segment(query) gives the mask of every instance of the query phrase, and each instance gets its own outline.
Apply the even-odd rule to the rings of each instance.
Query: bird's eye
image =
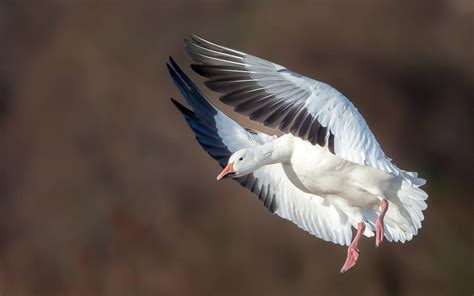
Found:
[[[241,157],[240,156],[239,161],[242,161],[243,159],[243,157]]]

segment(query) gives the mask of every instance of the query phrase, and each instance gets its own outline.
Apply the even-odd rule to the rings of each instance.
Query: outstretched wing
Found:
[[[193,64],[192,68],[199,74],[209,78],[205,83],[210,89],[224,94],[220,99],[224,103],[234,107],[235,111],[269,127],[278,127],[281,131],[295,135],[314,144],[328,147],[330,151],[346,160],[361,164],[369,165],[387,172],[397,175],[404,173],[387,158],[362,116],[350,101],[334,88],[329,85],[298,74],[289,70],[284,67],[245,53],[214,44],[194,35],[186,41],[186,51],[197,64]]]
[[[290,220],[301,228],[322,239],[343,245],[349,244],[351,239],[351,225],[345,214],[337,209],[332,205],[325,205],[321,197],[303,192],[294,186],[285,174],[281,164],[275,164],[262,167],[249,175],[234,179],[255,194],[267,209],[283,218]],[[245,148],[254,147],[276,138],[275,136],[271,136],[244,128],[214,107],[209,101],[175,63],[171,58],[170,60],[169,71],[177,87],[193,110],[191,110],[172,99],[173,104],[179,109],[194,132],[198,141],[204,149],[224,167],[232,153]]]

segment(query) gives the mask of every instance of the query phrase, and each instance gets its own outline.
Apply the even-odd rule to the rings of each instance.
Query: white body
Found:
[[[332,210],[339,214],[338,222],[344,221],[349,225],[355,226],[359,221],[366,221],[368,226],[363,233],[367,236],[372,236],[375,218],[380,214],[380,203],[382,199],[387,199],[391,203],[385,219],[389,240],[404,241],[409,240],[421,225],[422,215],[420,217],[421,210],[426,208],[424,201],[426,194],[420,189],[413,185],[410,181],[417,181],[416,176],[409,180],[407,175],[389,173],[371,166],[358,164],[344,159],[330,152],[327,148],[312,144],[290,134],[279,136],[253,147],[242,150],[242,155],[247,155],[246,164],[251,163],[252,171],[275,176],[267,182],[273,186],[287,186],[286,190],[280,190],[282,196],[286,195],[287,199],[281,198],[286,204],[285,210],[290,209],[303,212],[307,210],[314,211],[311,207],[317,204],[318,208],[315,219],[323,219],[320,212]],[[311,231],[311,227],[305,226],[305,218],[282,210],[279,215],[293,221],[301,219],[302,227]],[[238,172],[240,164],[236,160],[231,158],[229,162],[236,162],[235,167]],[[303,209],[293,209],[297,207],[306,207]],[[323,234],[319,234],[323,238],[328,238]],[[307,203],[302,199],[309,199]]]
[[[381,198],[387,196],[392,195],[393,189],[400,185],[401,178],[369,166],[357,164],[343,159],[329,152],[327,148],[318,146],[314,146],[307,142],[291,135],[286,135],[276,139],[274,145],[283,147],[289,155],[289,160],[283,164],[284,170],[287,176],[296,187],[305,192],[317,195],[329,200],[336,199],[342,200],[351,206],[362,207],[378,208]]]
[[[254,56],[209,42],[193,35],[186,43],[186,52],[198,63],[193,65],[195,71],[209,79],[205,84],[211,89],[225,94],[220,98],[223,102],[234,107],[235,111],[267,126],[280,129],[285,135],[277,137],[244,128],[213,106],[173,61],[169,71],[178,87],[194,110],[189,110],[175,102],[192,128],[204,149],[223,166],[233,167],[239,183],[256,194],[268,209],[283,218],[290,220],[301,228],[322,239],[344,245],[351,244],[352,229],[362,222],[366,224],[364,235],[370,236],[374,235],[376,219],[380,213],[379,205],[382,199],[388,200],[389,205],[384,220],[384,234],[387,240],[404,242],[412,239],[420,229],[428,195],[418,187],[425,185],[425,180],[418,177],[416,172],[408,172],[397,167],[385,154],[362,116],[350,101],[336,89],[325,83],[303,76],[284,67]]]

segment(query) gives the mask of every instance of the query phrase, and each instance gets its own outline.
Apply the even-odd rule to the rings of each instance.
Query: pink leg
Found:
[[[358,243],[365,229],[365,223],[363,222],[359,222],[358,224],[358,228],[357,233],[352,242],[349,246],[347,252],[347,257],[345,262],[341,269],[341,273],[344,273],[355,265],[359,256]]]
[[[384,226],[383,221],[386,211],[387,213],[388,207],[388,202],[386,199],[382,199],[380,207],[381,207],[381,211],[380,214],[376,220],[375,227],[376,225],[376,241],[375,243],[377,248],[382,243],[384,236]]]

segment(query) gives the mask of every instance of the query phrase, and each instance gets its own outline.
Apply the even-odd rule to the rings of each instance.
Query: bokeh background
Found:
[[[474,291],[473,151],[474,79],[474,2],[470,0],[404,1],[163,1],[87,0],[25,1],[1,0],[0,7],[0,295],[405,295],[472,295]],[[215,177],[220,168],[197,144],[181,116],[168,101],[171,96],[183,101],[171,82],[164,63],[171,54],[200,85],[202,79],[190,71],[182,40],[191,33],[274,61],[336,87],[357,105],[387,154],[403,169],[418,171],[428,181],[429,205],[421,233],[407,244],[385,244],[377,250],[372,239],[363,240],[358,266],[346,274],[339,274],[347,249],[313,238],[290,223],[270,214],[250,193],[231,180],[216,184]],[[244,125],[256,127],[217,101],[218,94],[205,91],[217,105]]]

